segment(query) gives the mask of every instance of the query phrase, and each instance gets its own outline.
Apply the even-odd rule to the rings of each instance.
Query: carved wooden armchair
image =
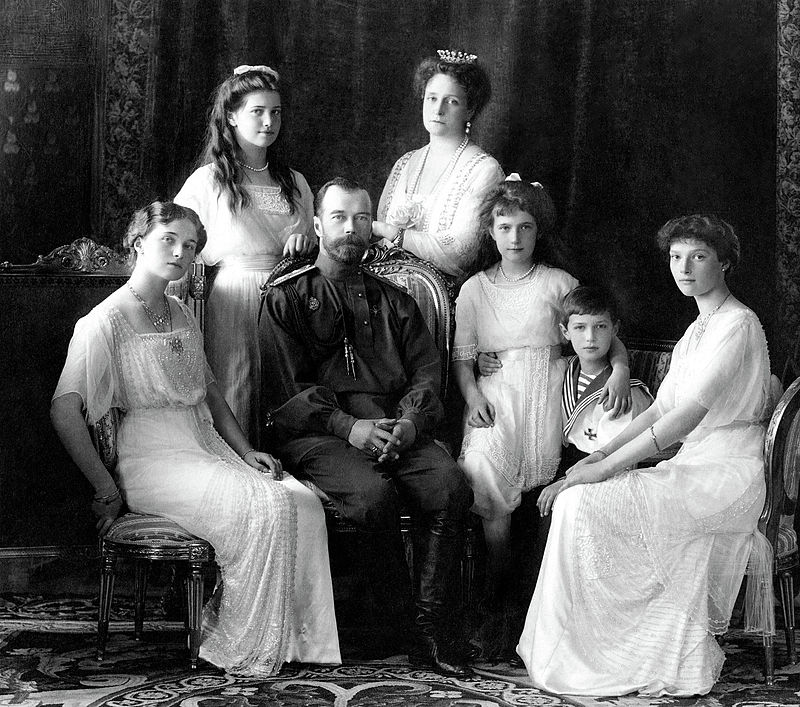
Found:
[[[797,536],[794,526],[800,476],[800,377],[788,387],[779,401],[772,415],[765,438],[765,475],[767,490],[765,505],[759,523],[759,528],[767,537],[774,550],[774,575],[778,578],[788,658],[791,664],[797,663],[797,654],[795,640],[795,622],[793,573],[800,565]],[[765,680],[768,685],[774,684],[774,662],[772,636],[764,636],[765,662]]]
[[[415,299],[440,352],[442,376],[440,395],[444,400],[449,378],[449,367],[454,325],[453,290],[433,266],[402,249],[373,244],[364,256],[363,265],[369,272],[402,288]],[[465,537],[465,546],[461,569],[461,588],[463,601],[468,604],[471,600],[474,575],[475,541],[473,528],[468,527]],[[326,511],[329,532],[352,534],[356,532],[355,526],[342,517],[327,495],[310,482],[303,481],[312,488],[322,501]],[[413,524],[411,516],[404,512],[401,516],[401,531],[409,567],[413,575]],[[276,266],[268,280],[268,284],[307,261],[299,259],[285,258]]]

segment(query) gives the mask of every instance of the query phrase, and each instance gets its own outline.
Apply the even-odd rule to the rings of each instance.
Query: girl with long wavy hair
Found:
[[[216,88],[210,112],[205,144],[199,167],[187,180],[175,198],[175,202],[192,208],[198,213],[208,234],[208,242],[202,258],[206,264],[217,266],[207,301],[205,334],[207,358],[225,398],[246,434],[255,435],[259,429],[257,396],[260,388],[260,354],[256,332],[260,288],[277,262],[287,255],[298,256],[309,254],[316,244],[313,228],[313,195],[303,175],[289,167],[280,155],[279,144],[283,108],[280,78],[277,72],[266,66],[240,66]]]

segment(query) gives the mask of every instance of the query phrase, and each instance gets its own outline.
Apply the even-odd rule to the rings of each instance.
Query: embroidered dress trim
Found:
[[[381,213],[379,213],[379,219],[385,221],[387,216],[388,210],[392,202],[394,202],[398,184],[407,164],[416,151],[409,151],[398,160],[389,176],[387,184],[388,193],[390,196],[387,200]]]
[[[468,344],[470,345],[456,346],[453,348],[452,359],[454,361],[469,360],[476,360],[478,353],[477,348],[477,344]]]
[[[449,186],[445,203],[439,215],[437,231],[441,245],[452,245],[456,240],[449,231],[462,199],[467,195],[466,184],[476,167],[491,156],[487,153],[481,151],[468,161],[464,168],[455,172],[455,178]],[[429,219],[426,213],[423,222],[423,230],[429,231]]]
[[[545,275],[545,268],[537,267],[526,283],[507,287],[500,287],[491,282],[485,271],[481,271],[478,275],[480,285],[491,307],[502,311],[515,312],[531,306],[531,288],[538,289],[542,287],[541,282]]]
[[[523,372],[525,396],[523,403],[522,429],[517,430],[523,441],[519,447],[512,448],[490,428],[480,428],[467,432],[464,438],[461,453],[462,457],[471,452],[480,452],[488,457],[506,483],[513,488],[519,488],[525,491],[550,482],[555,476],[560,459],[556,457],[545,457],[543,425],[547,408],[547,395],[551,361],[553,357],[552,346],[524,348]]]
[[[291,213],[291,208],[281,191],[279,187],[256,187],[250,186],[249,190],[253,199],[254,206],[260,211],[268,214],[277,215],[287,215]]]
[[[204,641],[200,652],[224,661],[226,672],[257,677],[268,677],[276,673],[286,660],[290,641],[290,628],[294,623],[292,594],[294,590],[297,546],[297,509],[289,492],[281,485],[248,466],[234,455],[208,421],[198,421],[198,425],[206,425],[210,428],[200,438],[205,440],[207,451],[216,456],[233,474],[218,474],[208,488],[196,514],[196,522],[200,525],[214,523],[216,518],[239,517],[244,521],[231,531],[239,536],[229,538],[227,554],[216,548],[223,580],[203,612]],[[264,538],[272,538],[267,566],[244,567],[242,562],[255,555],[245,551],[252,545],[264,542]],[[262,587],[258,605],[252,601],[256,598],[243,592],[243,586],[258,586],[257,582],[242,582],[244,573],[270,578],[271,589],[267,592]],[[234,634],[221,630],[221,626],[241,626],[243,621],[251,629]],[[281,623],[258,621],[258,617],[282,617]],[[226,507],[237,503],[236,514]],[[230,582],[236,579],[235,591],[230,591]],[[257,610],[258,614],[245,621],[245,617]]]

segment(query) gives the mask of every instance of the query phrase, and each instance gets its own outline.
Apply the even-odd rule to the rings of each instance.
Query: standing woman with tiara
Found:
[[[427,146],[405,153],[395,164],[386,183],[378,207],[377,221],[373,222],[373,233],[430,262],[458,286],[480,268],[482,259],[478,213],[481,202],[486,193],[505,178],[502,169],[495,159],[470,140],[470,127],[490,98],[491,88],[488,76],[473,54],[439,49],[438,56],[424,59],[417,67],[414,79],[415,93],[423,100],[422,119],[430,137]]]
[[[247,436],[257,439],[261,361],[257,333],[257,318],[261,286],[281,257],[308,255],[317,244],[313,231],[313,196],[304,176],[284,163],[278,148],[282,117],[281,85],[278,73],[269,66],[240,66],[217,87],[213,99],[200,166],[187,180],[175,198],[176,203],[189,207],[198,213],[208,235],[208,243],[203,253],[203,263],[219,266],[207,299],[205,334],[206,354],[224,397]]]

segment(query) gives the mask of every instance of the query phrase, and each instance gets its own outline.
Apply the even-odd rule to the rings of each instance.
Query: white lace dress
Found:
[[[498,162],[490,155],[475,145],[469,145],[450,170],[443,175],[431,194],[423,195],[414,194],[414,183],[422,166],[426,148],[405,153],[395,164],[384,187],[378,206],[378,220],[406,228],[403,244],[404,248],[432,264],[460,284],[471,274],[467,269],[475,259],[480,247],[478,210],[486,193],[505,178]]]
[[[201,657],[233,674],[266,677],[276,673],[284,662],[340,663],[323,510],[315,495],[290,476],[278,483],[247,465],[215,432],[205,398],[207,381],[212,379],[203,354],[201,334],[185,306],[181,305],[191,326],[168,334],[137,334],[115,306],[103,302],[77,323],[54,398],[74,391],[84,400],[88,423],[94,422],[113,406],[124,411],[118,434],[118,484],[131,511],[166,517],[214,545],[223,583],[204,610]]]
[[[503,365],[493,376],[477,378],[478,388],[496,410],[495,424],[488,428],[474,428],[464,424],[464,437],[459,461],[476,495],[473,511],[485,518],[493,519],[510,514],[520,503],[522,493],[552,480],[559,464],[561,449],[561,391],[566,362],[561,356],[562,337],[559,328],[562,298],[579,283],[563,270],[539,264],[528,282],[513,285],[493,283],[484,271],[474,275],[462,287],[457,302],[453,360],[471,360],[480,352],[496,352]]]
[[[765,494],[762,450],[765,418],[769,409],[769,363],[765,337],[756,315],[745,307],[715,314],[698,341],[695,322],[676,345],[671,366],[654,403],[665,413],[686,400],[694,400],[709,411],[700,425],[687,436],[677,456],[652,468],[631,471],[601,483],[572,487],[557,497],[541,572],[518,649],[536,686],[555,693],[610,696],[636,692],[652,695],[707,694],[719,676],[724,656],[713,635],[725,632],[748,560],[761,569],[768,565],[769,543],[756,529]]]
[[[208,242],[198,259],[207,264],[218,266],[206,303],[206,355],[221,391],[246,435],[254,441],[259,428],[259,397],[261,386],[261,356],[257,332],[257,319],[260,302],[260,289],[281,257],[288,236],[296,232],[313,236],[313,195],[303,175],[293,170],[299,193],[293,214],[278,187],[245,185],[252,201],[250,208],[234,213],[229,209],[227,195],[221,195],[212,177],[212,164],[197,169],[187,180],[173,201],[196,210],[207,232]]]

